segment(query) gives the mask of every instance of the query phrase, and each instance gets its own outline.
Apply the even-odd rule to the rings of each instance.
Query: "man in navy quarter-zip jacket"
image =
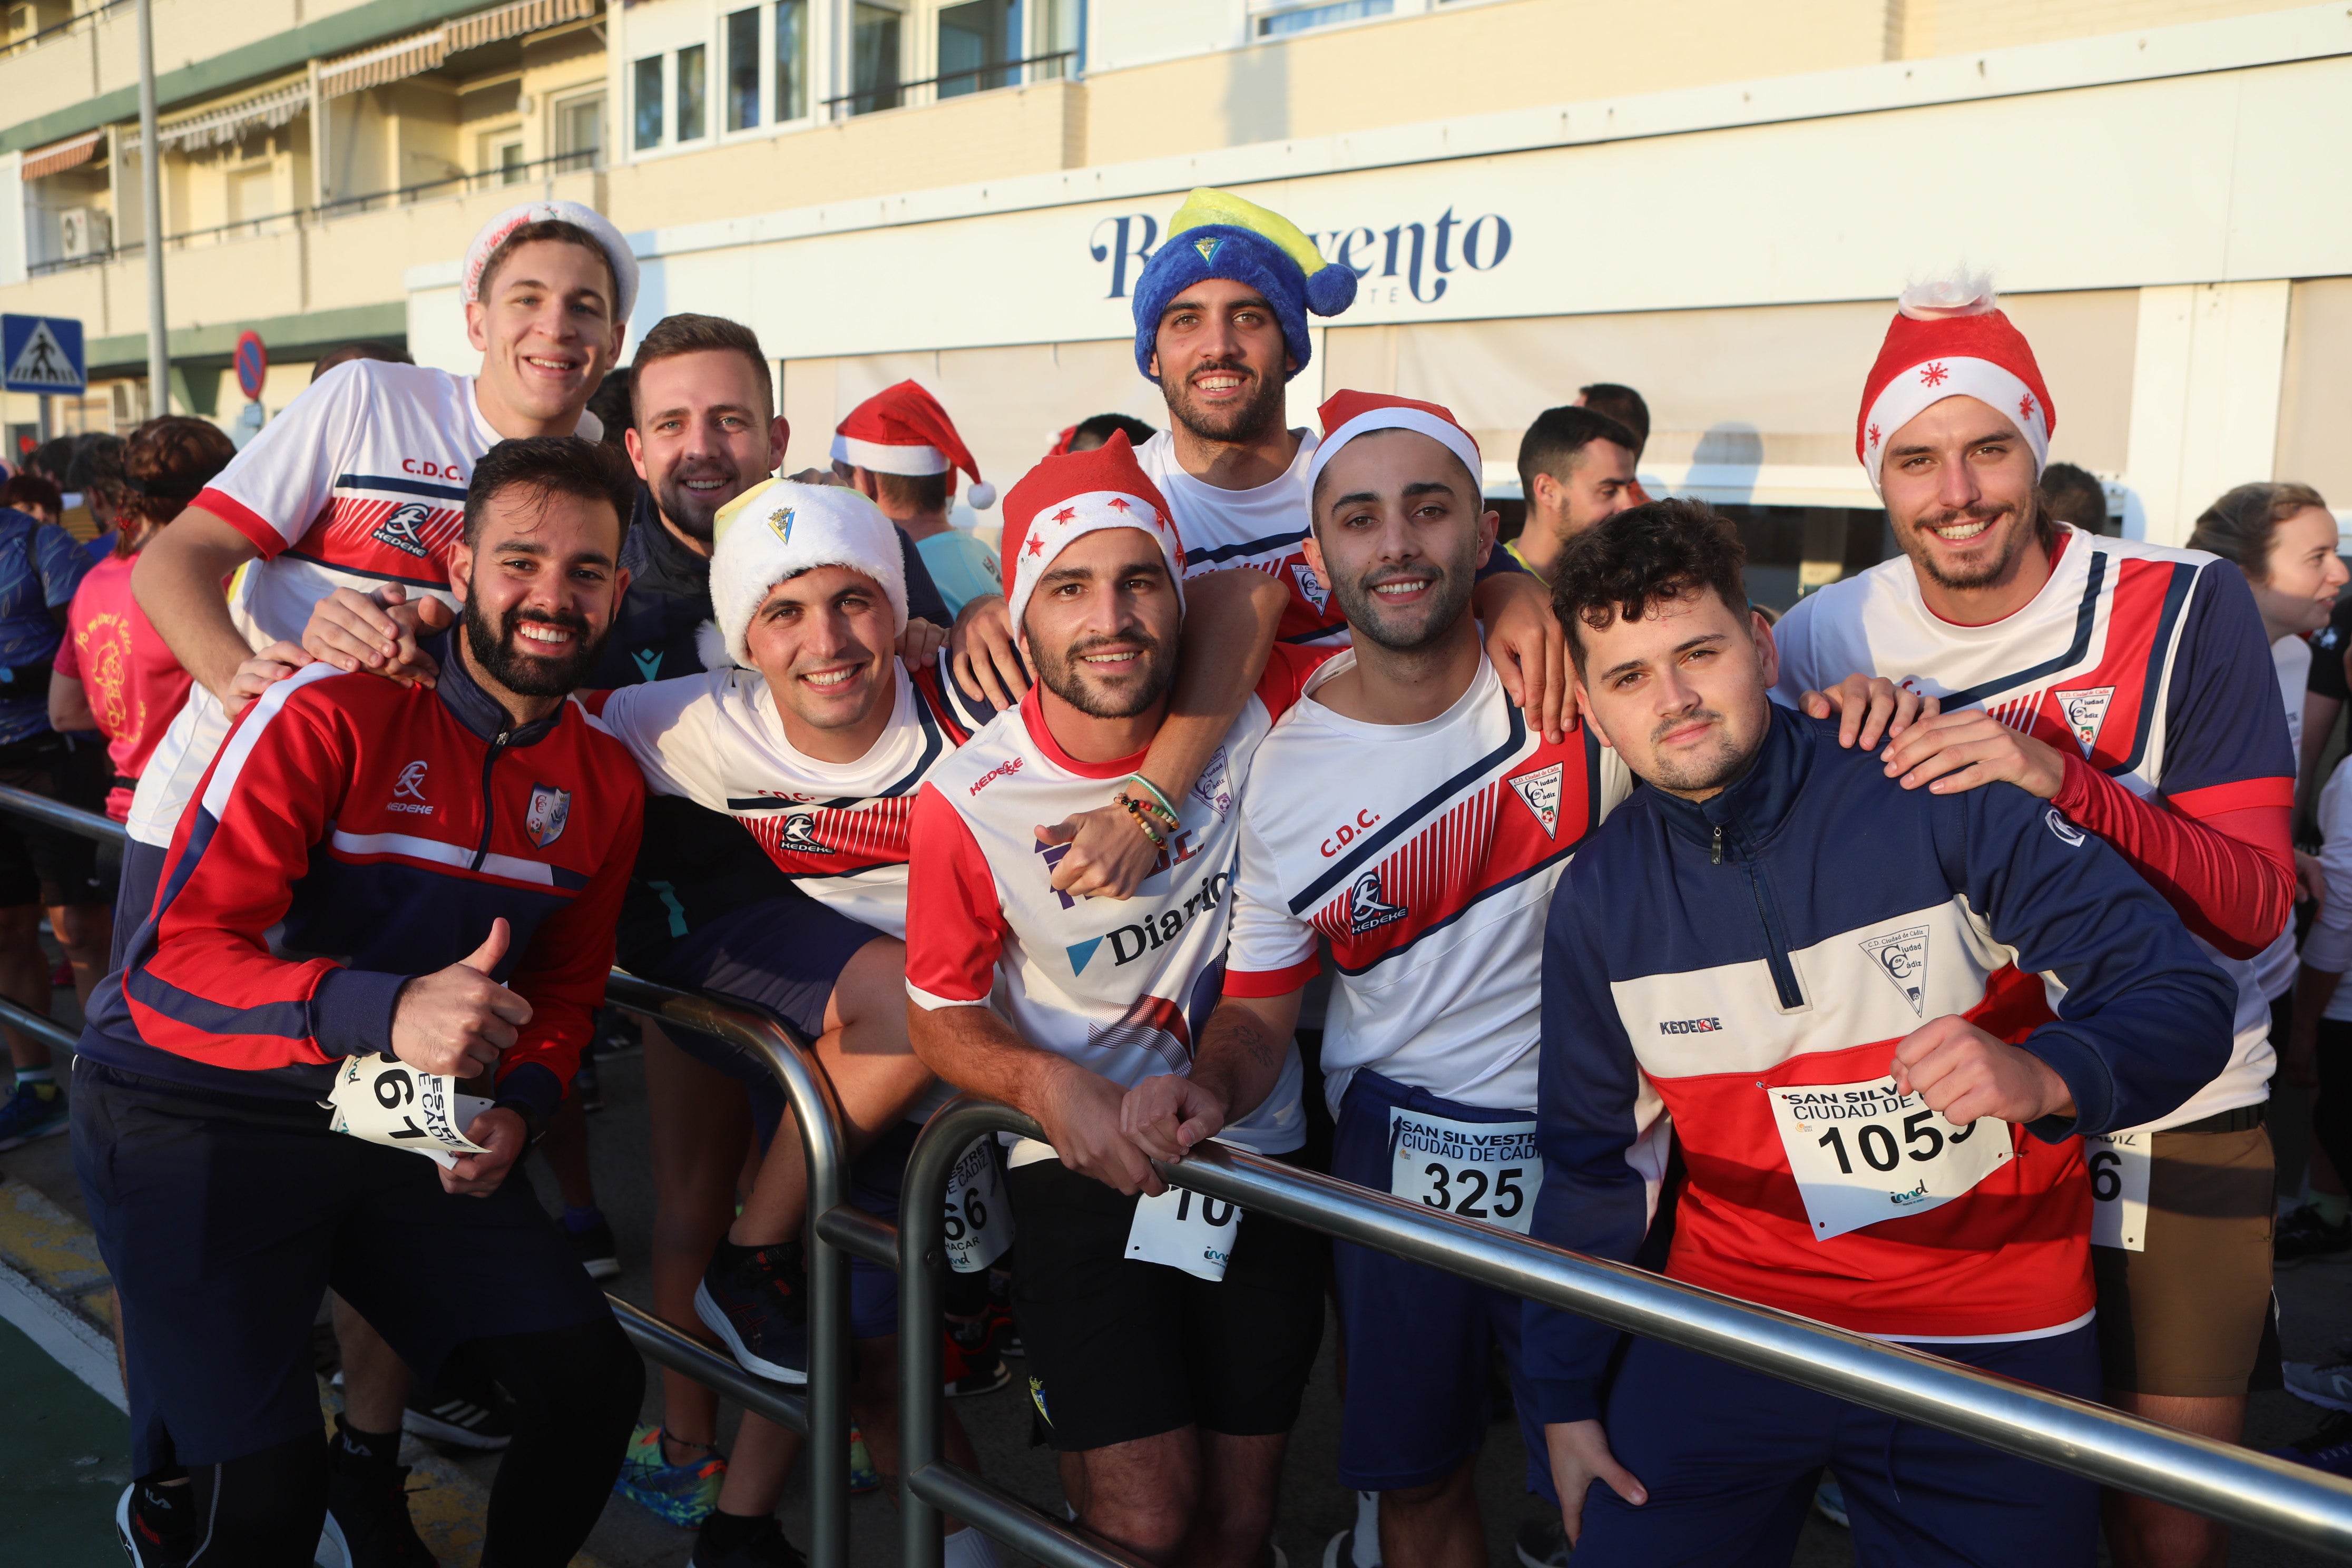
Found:
[[[351,1301],[424,1380],[461,1343],[517,1398],[517,1426],[491,1494],[485,1565],[567,1563],[600,1513],[642,1393],[642,1365],[561,1236],[511,1167],[567,1090],[611,962],[613,925],[639,834],[643,783],[631,759],[569,696],[593,663],[627,577],[616,560],[634,482],[617,453],[568,436],[500,442],[476,464],[451,575],[465,623],[436,644],[437,687],[404,686],[317,662],[267,688],[239,716],[175,831],[154,905],[97,997],[77,1056],[74,1140],[78,1173],[120,1295],[139,1480],[117,1512],[134,1563],[309,1564],[326,1512],[331,1476],[311,1365],[310,1322],[328,1287]],[[324,1099],[343,1059],[379,1052],[436,1075],[492,1077],[494,1100],[465,1130],[484,1150],[444,1171],[407,1152],[331,1132]],[[255,665],[305,658],[279,644]]]
[[[1748,607],[1730,527],[1694,503],[1665,500],[1620,514],[1573,542],[1555,576],[1555,603],[1576,659],[1583,709],[1643,784],[1581,847],[1552,901],[1546,942],[1538,1139],[1545,1162],[1532,1235],[1549,1243],[1619,1259],[1632,1257],[1654,1207],[1657,1123],[1669,1115],[1688,1170],[1665,1273],[1674,1278],[2088,1398],[2098,1394],[2087,1184],[2076,1135],[2141,1124],[2188,1099],[2229,1059],[2232,991],[2157,893],[2103,842],[2012,785],[1939,796],[1901,789],[1869,753],[1838,747],[1835,727],[1769,704],[1778,662],[1769,627]],[[1635,1340],[1605,1394],[1601,1383],[1617,1336],[1588,1320],[1529,1304],[1525,1353],[1579,1566],[1787,1563],[1822,1467],[1837,1468],[1862,1564],[2090,1565],[2096,1552],[2097,1494],[2093,1483],[1676,1349]]]

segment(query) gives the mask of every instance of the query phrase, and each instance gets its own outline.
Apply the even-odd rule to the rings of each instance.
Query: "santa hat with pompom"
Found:
[[[830,453],[834,459],[879,474],[922,476],[961,470],[972,479],[965,497],[976,510],[986,510],[997,500],[994,487],[982,481],[975,462],[942,405],[919,384],[909,379],[885,389],[855,407],[838,426]]]
[[[715,543],[709,579],[716,626],[706,623],[697,641],[707,668],[724,668],[729,662],[755,668],[747,648],[747,631],[753,616],[777,584],[820,566],[841,565],[872,579],[881,588],[894,613],[894,637],[904,631],[908,617],[902,552],[895,524],[871,501],[847,487],[769,479],[731,500],[714,519]]]
[[[1965,275],[1957,279],[1914,285],[1904,291],[1882,348],[1865,383],[1857,426],[1856,453],[1876,490],[1886,449],[1896,432],[1934,404],[1956,395],[1974,397],[2012,421],[2034,455],[2037,477],[2046,464],[2055,412],[2031,346],[1998,305],[1989,279]]]
[[[1308,363],[1313,351],[1307,314],[1328,317],[1342,313],[1355,299],[1359,279],[1351,268],[1324,259],[1310,237],[1284,216],[1227,192],[1205,187],[1194,189],[1170,220],[1165,237],[1139,271],[1133,291],[1134,352],[1139,373],[1156,382],[1151,365],[1161,315],[1180,292],[1209,279],[1230,280],[1258,289],[1273,308],[1285,338],[1293,376]]]
[[[1086,534],[1113,528],[1133,528],[1153,538],[1160,549],[1181,605],[1185,553],[1168,503],[1138,463],[1126,433],[1116,431],[1103,447],[1045,458],[1013,487],[1005,499],[1001,564],[1011,623],[1018,632],[1026,605],[1040,578],[1071,542]]]

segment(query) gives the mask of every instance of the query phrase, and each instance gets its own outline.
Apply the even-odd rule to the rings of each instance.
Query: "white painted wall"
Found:
[[[2271,478],[2276,446],[2291,283],[2282,280],[2143,289],[2141,292],[2127,469],[2139,533],[2156,542],[2185,544],[2198,515],[2211,500],[2237,483]]]

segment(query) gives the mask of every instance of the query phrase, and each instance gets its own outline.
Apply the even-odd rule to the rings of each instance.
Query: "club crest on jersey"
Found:
[[[1190,794],[1213,809],[1221,820],[1224,819],[1232,807],[1234,800],[1226,750],[1221,745],[1202,771]]]
[[[2113,685],[2098,688],[2055,691],[2053,696],[2070,731],[2080,746],[2086,759],[2090,756],[2116,689]]]
[[[1302,563],[1292,565],[1291,570],[1301,595],[1311,604],[1318,614],[1326,613],[1330,592],[1311,567]]]
[[[1511,777],[1507,782],[1533,815],[1549,837],[1556,839],[1559,816],[1564,763],[1555,763],[1548,767],[1530,773]]]
[[[1366,871],[1355,880],[1349,890],[1349,919],[1351,934],[1359,935],[1404,918],[1409,911],[1404,908],[1389,902],[1382,897],[1379,872]]]
[[[525,819],[526,831],[536,847],[544,849],[561,837],[567,825],[572,796],[570,791],[535,783]]]
[[[1874,960],[1882,973],[1901,992],[1916,1016],[1924,1016],[1924,991],[1929,938],[1928,927],[1917,926],[1864,941],[1858,944]]]
[[[377,541],[421,560],[429,555],[430,551],[419,533],[420,527],[431,517],[431,509],[422,502],[412,501],[399,505],[374,530],[372,536]]]
[[[832,855],[835,850],[819,841],[815,836],[813,816],[805,813],[793,813],[783,817],[780,831],[780,841],[783,848],[799,853],[815,855]]]

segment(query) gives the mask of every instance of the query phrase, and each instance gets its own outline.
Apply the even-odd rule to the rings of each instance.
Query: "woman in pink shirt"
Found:
[[[184,509],[235,454],[228,437],[209,422],[189,416],[163,416],[145,422],[131,437],[124,457],[124,490],[112,553],[84,576],[68,611],[67,635],[56,658],[49,694],[51,727],[61,731],[98,730],[106,736],[115,775],[106,811],[116,822],[126,819],[137,778],[186,698],[192,681],[131,596],[131,577],[137,552]]]

